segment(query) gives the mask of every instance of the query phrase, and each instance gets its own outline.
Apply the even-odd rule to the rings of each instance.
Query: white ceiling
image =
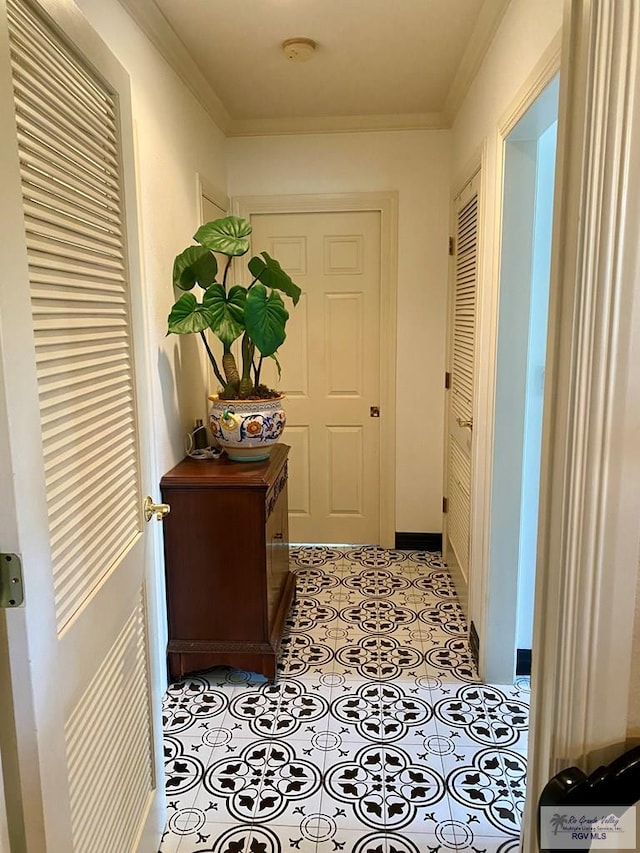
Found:
[[[447,127],[510,0],[121,0],[180,74],[230,134],[379,127]],[[308,63],[295,63],[287,60],[280,46],[284,40],[298,35],[316,40],[317,52]]]

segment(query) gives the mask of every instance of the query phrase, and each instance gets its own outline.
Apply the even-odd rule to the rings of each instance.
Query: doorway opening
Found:
[[[540,478],[540,461],[546,350],[559,82],[557,74],[505,138],[499,309],[497,329],[496,385],[492,463],[492,484],[489,535],[488,594],[484,638],[484,679],[492,683],[511,683],[516,675],[530,674]]]

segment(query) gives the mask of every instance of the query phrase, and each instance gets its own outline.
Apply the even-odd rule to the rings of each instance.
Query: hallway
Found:
[[[291,565],[297,576],[297,599],[289,618],[280,656],[278,685],[270,686],[262,677],[227,669],[212,670],[171,686],[164,700],[164,718],[168,819],[160,853],[287,853],[294,850],[323,853],[418,853],[472,850],[481,853],[509,853],[518,849],[518,834],[524,798],[528,711],[527,679],[517,686],[479,685],[466,639],[466,626],[450,576],[439,554],[364,548],[291,548]]]

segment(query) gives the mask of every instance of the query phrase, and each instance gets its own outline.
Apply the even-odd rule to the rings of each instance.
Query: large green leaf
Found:
[[[266,251],[261,253],[261,256],[255,256],[248,262],[248,267],[252,275],[267,287],[281,291],[290,297],[295,305],[297,305],[302,290],[293,282],[287,273],[283,270],[278,261],[270,257]]]
[[[285,325],[289,315],[279,294],[275,291],[269,293],[263,284],[256,284],[248,291],[245,309],[245,323],[247,331],[261,353],[266,357],[273,355],[286,338]]]
[[[213,284],[204,294],[203,303],[212,313],[212,319],[211,328],[221,341],[228,346],[242,334],[245,328],[245,304],[247,297],[247,290],[243,287],[235,284],[226,295],[224,289],[221,284]]]
[[[229,216],[203,224],[194,235],[194,239],[203,246],[210,250],[222,253],[228,256],[241,256],[247,252],[250,244],[247,238],[253,228],[247,220],[233,216]]]
[[[187,248],[175,258],[173,269],[173,284],[183,290],[187,291],[192,289],[196,283],[205,288],[209,287],[215,281],[218,269],[216,260],[209,250],[201,246],[193,246]]]
[[[195,333],[203,331],[210,327],[214,316],[212,310],[198,302],[195,296],[191,293],[184,293],[175,303],[168,318],[168,333],[182,334]]]

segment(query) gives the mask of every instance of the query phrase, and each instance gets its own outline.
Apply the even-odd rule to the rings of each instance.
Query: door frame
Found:
[[[482,213],[480,242],[479,283],[476,310],[476,390],[474,413],[474,452],[472,463],[470,567],[469,602],[469,620],[473,622],[480,640],[478,668],[480,677],[484,678],[486,645],[481,641],[485,634],[488,614],[491,509],[497,354],[502,222],[502,200],[503,194],[506,138],[539,95],[558,72],[560,65],[561,36],[559,32],[542,56],[499,123],[494,139],[486,142],[482,153],[481,208]]]
[[[524,851],[536,852],[535,819],[538,795],[550,776],[574,764],[588,773],[626,750],[634,618],[640,548],[640,458],[637,451],[640,413],[640,300],[636,283],[640,280],[640,251],[638,246],[640,162],[633,154],[640,145],[640,10],[634,0],[602,5],[595,0],[574,0],[565,7],[560,85],[557,191],[555,199],[548,357],[549,388],[545,390],[541,497],[534,625],[532,732],[535,748],[530,757],[525,814]]]
[[[505,393],[505,384],[520,380],[507,378],[513,371],[512,355],[517,363],[517,354],[529,348],[528,334],[515,334],[520,343],[511,342],[513,317],[505,301],[513,291],[512,284],[519,281],[527,284],[518,291],[530,301],[533,290],[532,273],[537,188],[531,184],[539,174],[538,140],[541,133],[539,115],[552,116],[552,108],[557,122],[558,74],[554,74],[546,84],[546,72],[539,81],[544,88],[525,108],[514,124],[512,118],[500,131],[503,177],[499,222],[500,226],[500,256],[497,287],[499,306],[496,327],[496,351],[494,400],[491,427],[494,438],[491,459],[491,503],[488,513],[486,576],[487,591],[482,623],[481,674],[486,681],[496,683],[512,683],[515,674],[517,617],[521,583],[519,547],[524,509],[521,505],[523,472],[514,473],[525,446],[525,425],[526,387],[520,383],[523,398],[519,399],[514,387]],[[525,144],[530,147],[528,153],[535,165],[525,179],[518,170],[518,178],[524,185],[526,213],[511,213],[512,221],[504,217],[505,194],[509,189],[513,190],[514,172],[506,173],[507,158],[520,146],[520,152]],[[522,222],[524,216],[529,216],[531,244],[527,245],[508,231],[513,222]],[[538,121],[527,137],[512,141],[513,133],[533,110],[537,110]],[[544,327],[540,342],[546,352],[550,330]],[[523,195],[519,194],[517,206],[522,208]],[[540,484],[535,491],[539,503]],[[552,235],[550,222],[548,233],[549,241]],[[519,265],[517,271],[512,270],[514,262]],[[534,604],[531,590],[531,616]],[[529,305],[525,313],[529,324]],[[529,638],[526,648],[532,649]],[[517,258],[513,260],[514,246]]]
[[[68,803],[59,802],[59,766],[65,762],[65,747],[60,734],[64,728],[62,709],[50,677],[51,638],[58,636],[55,623],[37,624],[28,605],[33,599],[50,599],[53,581],[48,567],[37,558],[48,542],[32,533],[46,515],[44,478],[41,469],[33,463],[28,448],[42,443],[38,398],[29,399],[26,415],[19,424],[7,401],[16,398],[16,389],[26,380],[36,386],[35,363],[19,361],[25,346],[23,328],[32,321],[29,288],[15,287],[11,293],[0,291],[0,301],[5,317],[17,317],[20,321],[0,326],[0,476],[12,491],[0,505],[1,550],[18,553],[29,566],[30,581],[25,584],[25,604],[0,613],[0,684],[9,685],[9,690],[0,692],[0,746],[5,764],[10,770],[3,779],[10,836],[25,852],[56,848],[58,839],[68,837],[70,822]],[[74,50],[116,91],[121,132],[120,139],[126,244],[136,393],[141,492],[157,483],[156,428],[152,405],[148,316],[152,316],[143,284],[135,143],[129,74],[75,4],[49,0],[28,0]],[[161,565],[162,533],[158,524],[146,532],[142,550],[147,664],[151,697],[154,785],[160,796],[151,793],[145,823],[140,827],[137,848],[151,850],[165,825],[164,773],[162,739],[162,696],[166,683],[164,653],[158,633],[165,612],[158,569]],[[0,102],[11,119],[0,134],[0,179],[5,190],[0,201],[4,226],[0,239],[1,246],[24,246],[22,199],[11,74],[7,73],[9,51],[6,0],[0,0]],[[5,252],[2,257],[12,259],[5,272],[10,281],[28,283],[26,247],[23,252]],[[34,501],[27,518],[15,515],[14,487],[17,482],[31,482]],[[38,709],[49,707],[55,735],[35,725]],[[20,447],[12,447],[12,439],[20,435]]]
[[[397,316],[397,264],[398,192],[372,193],[319,194],[244,196],[231,199],[234,213],[248,220],[254,215],[335,212],[380,212],[381,230],[380,287],[380,404],[382,415],[380,419],[380,491],[379,514],[380,546],[387,548],[395,548],[396,490],[396,364]]]
[[[230,201],[228,195],[199,171],[196,175],[196,209],[199,222],[204,222],[202,199],[204,195],[224,211],[229,210],[230,206]]]

